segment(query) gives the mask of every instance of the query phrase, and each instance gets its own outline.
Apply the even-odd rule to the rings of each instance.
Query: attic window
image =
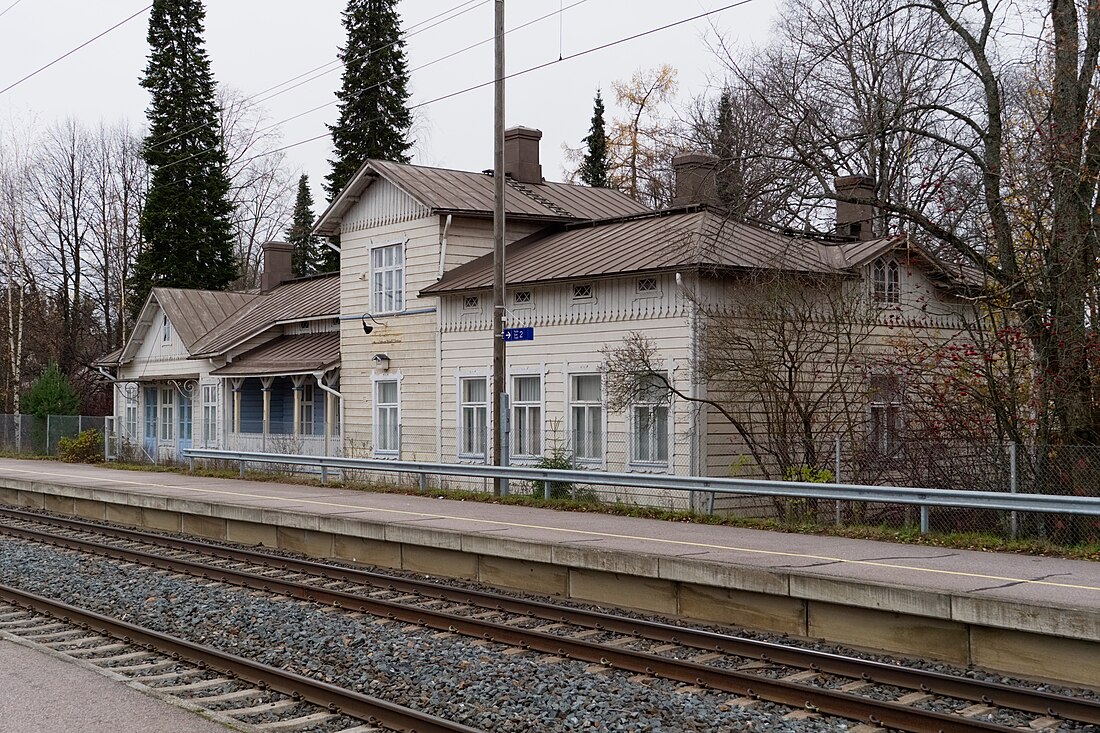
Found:
[[[888,260],[880,259],[875,261],[872,268],[872,282],[875,301],[882,303],[900,303],[900,269],[898,263],[892,259]]]
[[[172,342],[172,327],[167,314],[162,314],[162,344],[168,344]]]
[[[532,301],[532,295],[531,291],[516,291],[514,294],[514,303],[517,305],[521,305],[530,304]]]
[[[591,300],[593,297],[593,285],[590,283],[585,283],[583,284],[577,284],[573,286],[573,300]]]
[[[657,279],[654,277],[644,277],[637,280],[637,293],[653,293],[657,292]]]
[[[475,310],[479,308],[479,297],[475,295],[476,296],[465,296],[464,299],[463,306],[465,310]]]

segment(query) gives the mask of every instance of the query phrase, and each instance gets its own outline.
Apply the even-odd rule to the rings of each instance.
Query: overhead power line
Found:
[[[9,11],[19,4],[23,0],[16,0],[7,7],[2,11],[0,11],[0,17],[2,17]]]
[[[95,41],[146,12],[152,8],[152,4],[150,4],[119,22],[96,35],[43,66],[4,88],[0,90],[0,96],[14,88],[94,42]],[[15,5],[14,4],[7,9],[9,10]]]

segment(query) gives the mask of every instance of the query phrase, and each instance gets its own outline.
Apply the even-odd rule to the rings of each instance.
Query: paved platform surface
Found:
[[[93,490],[120,491],[139,495],[240,507],[272,509],[414,527],[421,530],[510,539],[567,548],[728,565],[822,579],[872,583],[919,591],[993,599],[1048,608],[1076,609],[1100,614],[1100,563],[1065,559],[951,549],[663,521],[485,503],[444,500],[428,496],[373,493],[333,488],[198,477],[172,473],[138,472],[52,462],[0,459],[0,476]]]
[[[0,733],[227,733],[230,729],[148,695],[68,660],[0,638]]]

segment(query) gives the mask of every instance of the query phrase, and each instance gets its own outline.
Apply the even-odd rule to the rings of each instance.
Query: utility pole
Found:
[[[507,418],[505,399],[506,388],[505,345],[503,338],[503,320],[505,305],[505,168],[504,164],[505,68],[504,43],[504,0],[495,0],[495,64],[494,87],[494,301],[493,318],[493,399],[492,406],[494,418],[493,443],[493,465],[503,465],[505,427]],[[507,483],[498,477],[494,479],[494,495],[501,496],[507,492]]]

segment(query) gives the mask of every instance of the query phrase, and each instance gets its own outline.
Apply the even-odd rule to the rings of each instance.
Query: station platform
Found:
[[[182,708],[127,685],[91,666],[34,645],[0,636],[0,733],[57,733],[61,731],[79,731],[83,733],[227,733],[231,729],[201,716],[198,712]]]
[[[1100,683],[1100,563],[785,533],[436,498],[430,495],[387,494],[297,484],[209,478],[166,472],[142,472],[52,462],[0,459],[0,503],[250,544],[259,544],[387,568],[481,581],[487,585],[839,643],[1097,687]]]

